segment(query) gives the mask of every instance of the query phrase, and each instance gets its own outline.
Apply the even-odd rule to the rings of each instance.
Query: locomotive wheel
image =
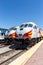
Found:
[[[37,43],[37,39],[33,38],[35,39],[33,39],[30,41],[30,45],[31,47],[35,45]]]
[[[37,39],[35,39],[35,45],[37,43]]]
[[[38,42],[38,37],[37,39],[37,44]]]
[[[3,44],[8,45],[9,45],[8,39],[5,39],[5,43]]]
[[[40,40],[41,42],[41,38],[40,36]]]
[[[33,45],[33,40],[30,40],[29,43],[29,47],[32,47]]]
[[[38,38],[38,42],[40,42],[40,38]]]

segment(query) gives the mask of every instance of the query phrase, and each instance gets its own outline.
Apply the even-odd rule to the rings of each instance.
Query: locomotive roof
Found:
[[[33,22],[26,22],[24,23],[22,24],[30,24],[37,25]]]
[[[20,27],[18,26],[14,26],[9,29],[14,29]]]

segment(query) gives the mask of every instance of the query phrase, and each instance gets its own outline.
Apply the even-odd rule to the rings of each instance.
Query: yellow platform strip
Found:
[[[8,65],[24,65],[29,58],[30,60],[30,58],[40,46],[43,42],[43,40],[41,41],[31,48],[19,57],[15,60]]]

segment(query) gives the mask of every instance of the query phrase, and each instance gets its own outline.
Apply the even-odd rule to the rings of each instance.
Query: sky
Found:
[[[0,0],[0,28],[9,28],[13,26],[18,26],[25,22],[30,22],[31,21],[35,23],[41,28],[43,29],[43,0]]]

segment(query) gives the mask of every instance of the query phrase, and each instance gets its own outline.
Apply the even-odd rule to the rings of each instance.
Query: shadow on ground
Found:
[[[8,48],[18,50],[23,50],[27,49],[27,48],[26,44],[25,46],[17,45],[12,45]]]

